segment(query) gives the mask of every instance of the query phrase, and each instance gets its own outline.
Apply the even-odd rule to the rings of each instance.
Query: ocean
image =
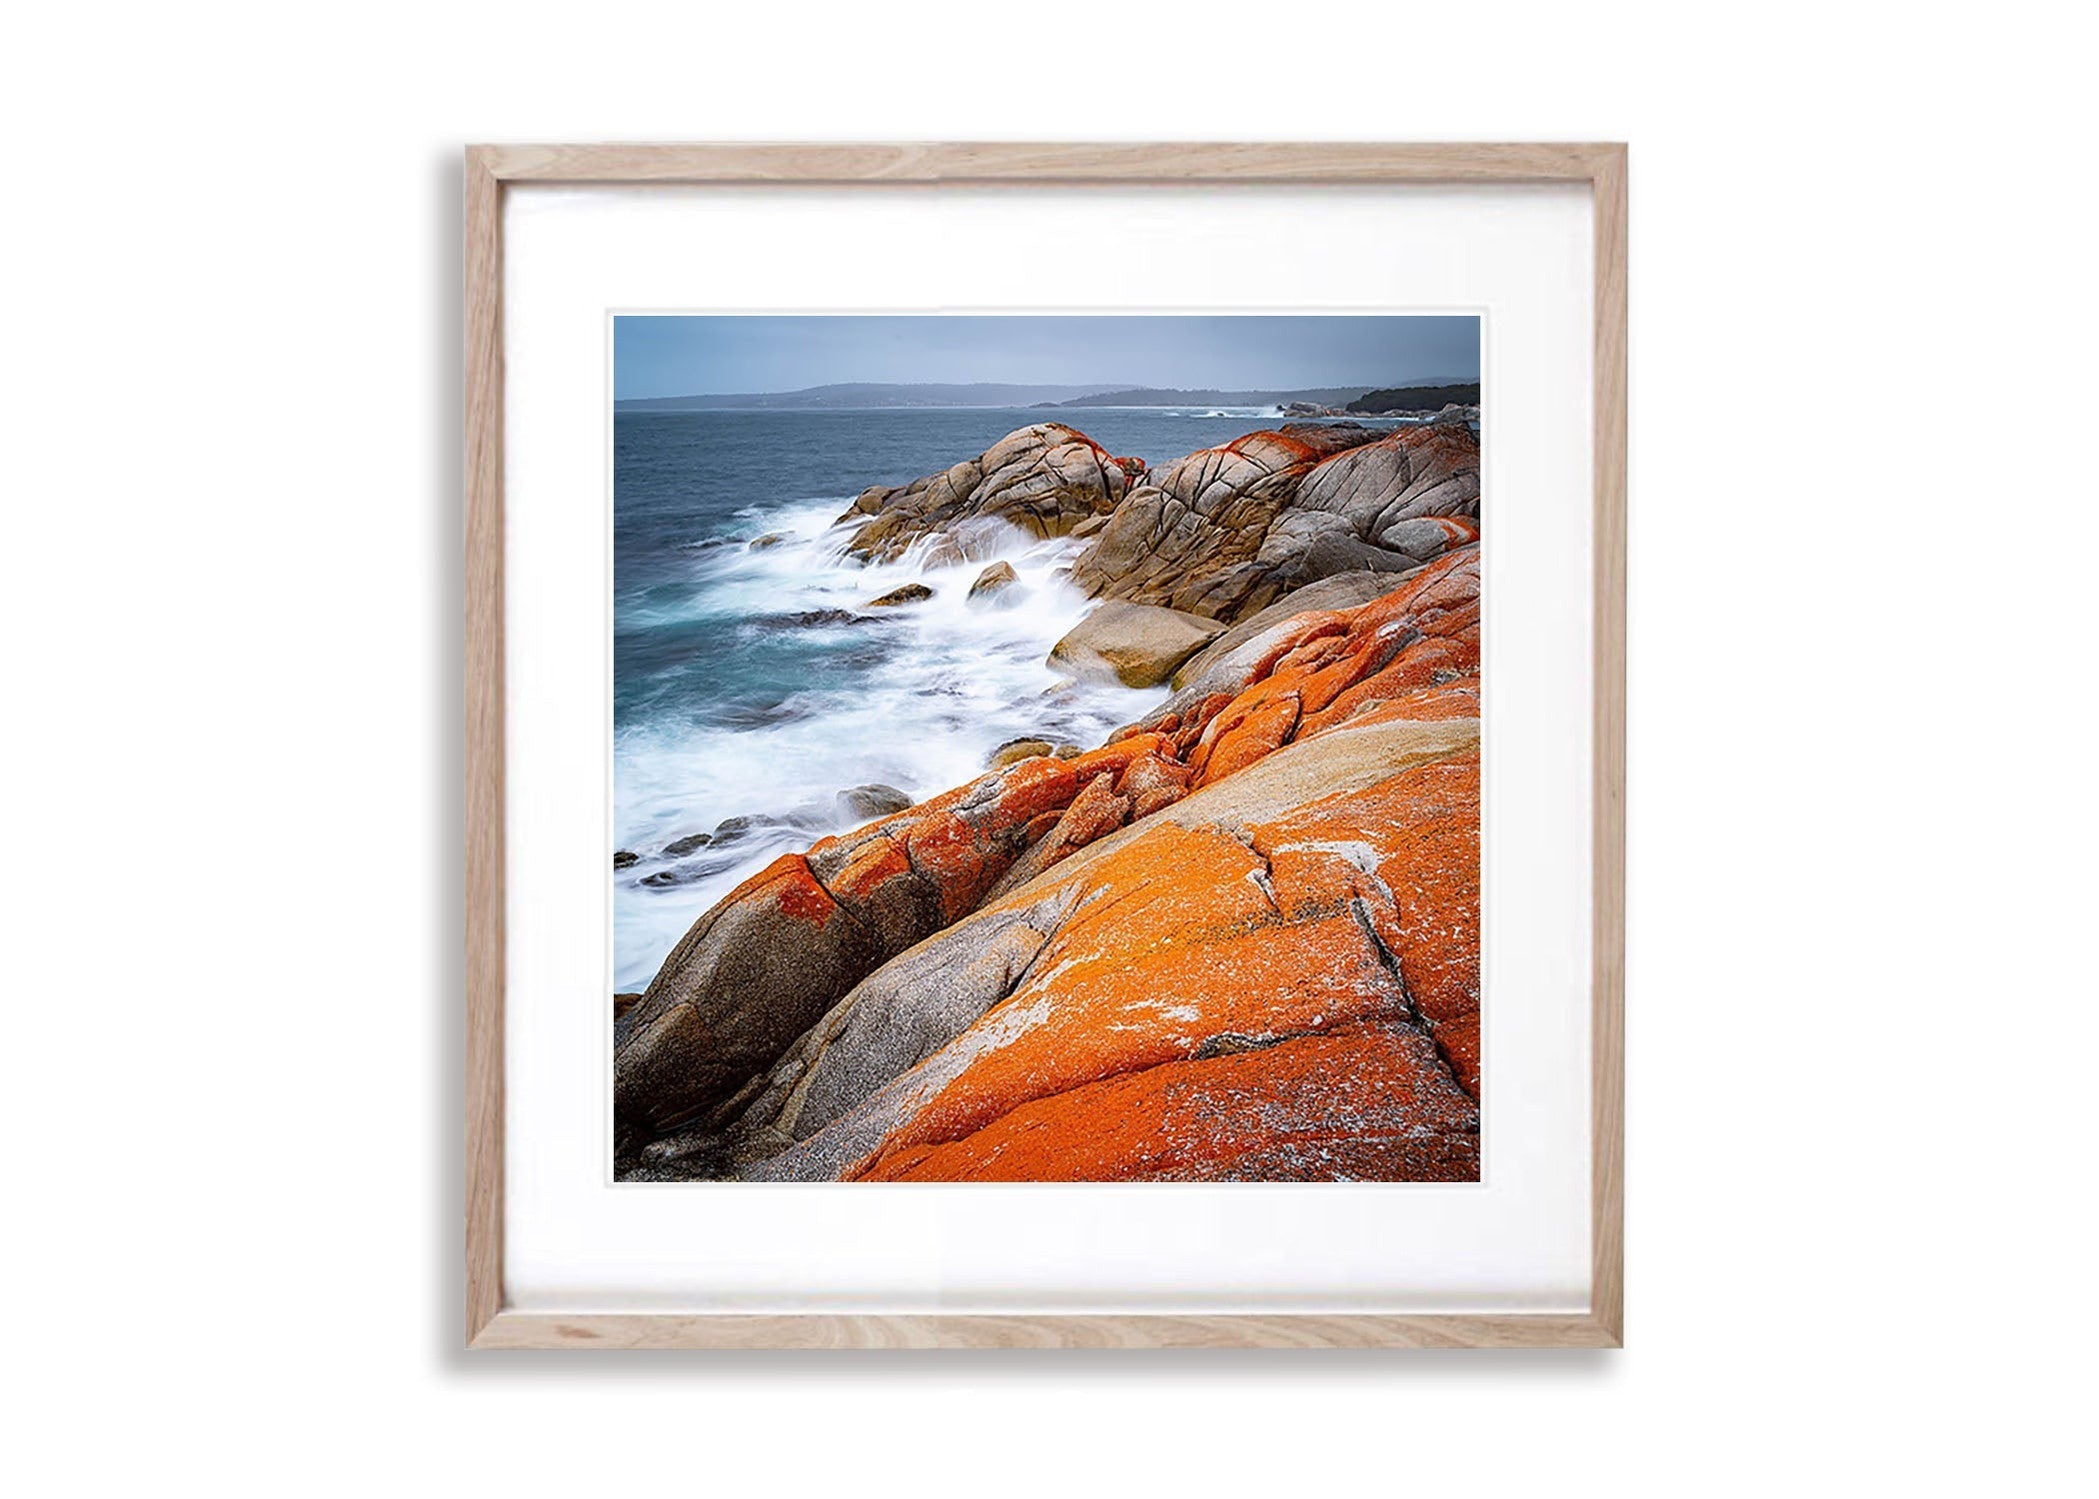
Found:
[[[1086,543],[1033,540],[1016,531],[1004,552],[1028,591],[1013,607],[968,606],[963,597],[985,562],[925,572],[914,557],[867,567],[842,553],[850,529],[832,523],[865,486],[902,483],[979,454],[1012,429],[1050,418],[1079,428],[1113,454],[1138,456],[1154,467],[1280,421],[1270,410],[1096,408],[1072,411],[941,409],[617,413],[615,419],[614,838],[634,862],[614,870],[615,990],[642,990],[691,922],[742,880],[782,854],[868,820],[837,794],[872,783],[921,799],[974,778],[1000,743],[1025,736],[1091,747],[1165,698],[1166,690],[1072,685],[1044,664],[1052,644],[1084,615],[1090,602],[1054,577]],[[909,581],[933,587],[933,599],[906,609],[863,611],[866,602]]]

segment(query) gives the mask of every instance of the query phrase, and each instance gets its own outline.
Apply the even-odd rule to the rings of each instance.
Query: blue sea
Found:
[[[1028,590],[1012,608],[969,607],[963,597],[985,562],[922,571],[915,556],[867,567],[842,553],[851,528],[833,522],[868,484],[899,484],[981,453],[1009,431],[1044,419],[1066,420],[1114,454],[1141,457],[1154,467],[1278,422],[1271,409],[1098,409],[1051,413],[1013,408],[617,413],[615,420],[615,847],[638,857],[615,872],[615,989],[641,990],[694,919],[738,883],[784,852],[867,819],[837,798],[846,788],[881,783],[919,800],[975,777],[998,744],[1024,736],[1091,746],[1165,697],[1165,690],[1072,685],[1044,665],[1050,646],[1085,614],[1089,602],[1054,576],[1085,544],[1013,535],[1003,551]],[[907,609],[864,611],[866,602],[909,581],[933,587],[935,598]]]

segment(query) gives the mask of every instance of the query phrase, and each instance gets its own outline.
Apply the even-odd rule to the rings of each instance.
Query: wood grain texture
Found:
[[[501,1303],[504,1143],[505,821],[504,543],[501,186],[484,153],[469,152],[465,163],[464,264],[465,703],[466,1125],[465,1153],[467,1322],[470,1341],[499,1314]]]
[[[506,182],[550,184],[895,183],[1328,182],[1513,183],[1593,180],[1617,147],[1584,143],[1489,143],[1422,145],[1351,143],[792,143],[507,145],[478,147],[496,176]]]
[[[1623,1332],[1623,1010],[1625,907],[1626,612],[1628,269],[1627,158],[1621,145],[1600,158],[1594,180],[1593,510],[1592,897],[1592,1238],[1591,1311],[1617,1342]]]
[[[509,145],[469,147],[465,160],[466,852],[466,1297],[469,1346],[478,1349],[1288,1348],[1621,1347],[1623,1334],[1623,1037],[1626,649],[1627,158],[1617,144],[856,144]],[[503,1310],[504,719],[502,202],[506,184],[1253,183],[1261,182],[1462,183],[1588,182],[1594,198],[1593,807],[1591,1306],[1588,1314],[1430,1315],[542,1315]]]
[[[823,1349],[844,1350],[1060,1348],[1201,1349],[1250,1348],[1445,1348],[1616,1347],[1617,1336],[1592,1315],[1410,1316],[1338,1314],[1044,1315],[565,1315],[503,1312],[471,1342],[476,1349]]]

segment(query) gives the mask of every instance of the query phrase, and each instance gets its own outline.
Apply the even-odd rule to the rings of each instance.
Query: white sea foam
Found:
[[[694,554],[691,595],[648,616],[622,615],[623,630],[680,622],[739,632],[755,619],[834,609],[884,615],[881,621],[795,625],[795,639],[813,652],[863,654],[866,661],[849,667],[818,662],[808,688],[773,706],[763,722],[645,720],[615,736],[614,846],[642,857],[615,877],[615,989],[641,989],[692,921],[741,881],[781,854],[866,819],[839,809],[837,792],[876,782],[921,799],[977,777],[998,744],[1024,735],[1091,746],[1162,701],[1166,691],[1070,684],[1044,664],[1051,646],[1086,614],[1092,603],[1054,575],[1084,548],[1067,538],[1043,543],[1007,528],[991,556],[963,566],[924,569],[919,548],[893,564],[862,566],[842,553],[849,529],[831,525],[843,502],[829,499],[748,516],[751,528],[784,538],[764,550],[725,547]],[[1026,593],[1006,607],[966,602],[970,584],[993,559],[1011,562]],[[742,837],[674,859],[664,847],[730,817],[777,819]],[[933,588],[932,599],[896,610],[863,611],[867,601],[913,581]],[[681,883],[647,885],[650,876],[675,876]]]

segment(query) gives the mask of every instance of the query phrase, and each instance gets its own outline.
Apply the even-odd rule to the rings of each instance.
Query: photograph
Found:
[[[1477,1183],[1482,1177],[1481,796],[1482,318],[1476,310],[1359,314],[735,314],[623,311],[609,317],[612,544],[610,1175],[618,1183],[1287,1182]]]

